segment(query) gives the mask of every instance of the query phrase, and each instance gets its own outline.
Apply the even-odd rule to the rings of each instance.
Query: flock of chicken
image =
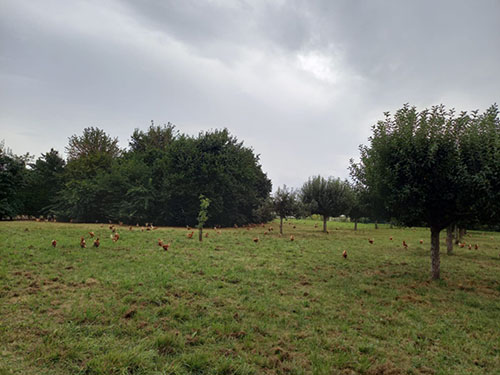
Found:
[[[121,238],[114,225],[110,225],[109,228],[111,231],[110,237],[113,242],[116,242]],[[164,243],[162,239],[158,239],[158,246],[163,248],[163,250],[167,251],[171,245],[170,243]],[[86,241],[84,237],[80,237],[80,248],[86,248]],[[98,236],[93,242],[93,246],[97,249],[100,245],[100,240]],[[158,229],[152,225],[146,224],[146,231]],[[275,229],[271,226],[262,234],[267,235]],[[194,234],[194,230],[186,234],[187,239],[192,239]],[[402,245],[404,249],[408,249],[408,245],[404,239]],[[347,251],[343,249],[342,255],[345,260],[347,257]],[[57,240],[53,239],[51,245],[55,248],[57,245]],[[464,248],[466,245],[465,241],[458,244],[460,248]],[[87,232],[92,240],[96,234],[92,232]],[[219,227],[213,227],[217,234],[221,234]],[[259,237],[254,237],[252,242],[257,243],[259,242]],[[289,236],[290,242],[295,240],[294,234]],[[374,239],[372,238],[367,240],[372,246],[374,243]],[[247,226],[246,229],[249,230],[257,225]],[[479,248],[478,244],[475,244],[473,249],[478,250]],[[207,230],[204,237],[209,238],[209,233]],[[468,244],[468,249],[472,250],[472,244]],[[390,236],[388,240],[392,241],[394,237]],[[423,240],[419,240],[419,244],[423,244]],[[192,229],[188,226],[187,226],[188,231]],[[128,227],[131,232],[133,227]],[[266,226],[261,223],[262,228]],[[140,229],[144,232],[144,227]],[[282,237],[281,232],[278,237]],[[317,224],[315,224],[315,228],[317,228]],[[236,224],[234,228],[238,228]],[[295,230],[295,225],[292,226]],[[121,222],[120,225],[124,225]]]

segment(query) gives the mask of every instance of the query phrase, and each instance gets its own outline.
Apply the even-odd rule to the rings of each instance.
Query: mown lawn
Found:
[[[320,233],[321,223],[312,221],[293,221],[285,225],[285,236],[279,237],[276,222],[272,233],[263,235],[267,228],[207,230],[210,236],[201,243],[186,237],[187,229],[171,228],[143,231],[139,228],[117,227],[121,238],[115,243],[111,241],[108,225],[13,222],[0,222],[0,374],[392,374],[500,374],[500,233],[469,232],[465,242],[479,245],[479,249],[456,248],[453,257],[441,252],[442,281],[430,282],[429,233],[427,229],[394,229],[361,225],[356,233],[350,224],[329,222],[330,234]],[[95,250],[88,234],[92,230],[101,238],[101,246]],[[167,253],[156,244],[159,238],[172,244]],[[81,235],[88,241],[86,250],[79,247]],[[349,254],[346,260],[340,255],[345,248]],[[407,251],[401,245],[402,239],[410,245]],[[58,241],[56,249],[50,245],[53,239]]]

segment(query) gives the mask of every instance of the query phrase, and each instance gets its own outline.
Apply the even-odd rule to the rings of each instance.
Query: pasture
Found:
[[[429,231],[422,228],[406,229],[360,225],[356,233],[350,223],[329,222],[329,234],[321,233],[321,222],[292,220],[284,225],[285,235],[279,238],[277,223],[267,224],[265,228],[205,230],[209,235],[200,244],[196,234],[189,240],[186,228],[159,228],[148,232],[136,227],[116,226],[120,237],[116,242],[111,241],[109,225],[30,222],[0,222],[0,374],[392,374],[500,374],[500,233],[469,232],[464,242],[479,245],[478,250],[456,247],[454,256],[447,256],[443,232],[441,236],[441,259],[442,281],[430,282]],[[100,248],[93,248],[89,231],[100,237]],[[158,238],[171,245],[167,252],[158,246]],[[80,248],[80,236],[86,237],[87,249]],[[407,251],[401,246],[403,239],[409,244]],[[54,249],[50,244],[55,238],[58,244]],[[347,250],[347,260],[342,257],[342,250]]]

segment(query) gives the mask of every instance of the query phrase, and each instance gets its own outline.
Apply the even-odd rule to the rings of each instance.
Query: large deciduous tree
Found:
[[[38,216],[42,215],[47,216],[51,213],[51,207],[57,194],[62,188],[65,163],[64,159],[59,155],[58,151],[51,149],[50,151],[43,154],[33,163],[30,164],[30,168],[25,171],[26,175],[25,184],[21,191],[24,203],[23,214]]]
[[[323,232],[327,232],[327,222],[330,217],[335,217],[343,214],[348,215],[352,202],[352,191],[348,181],[343,181],[338,178],[332,178],[326,179],[320,176],[316,176],[310,178],[303,186],[301,190],[302,201],[309,209],[312,214],[320,214],[323,218]]]
[[[356,182],[361,184],[382,203],[385,211],[404,225],[426,225],[430,227],[431,235],[431,274],[433,279],[439,279],[440,273],[439,233],[445,228],[454,223],[466,221],[481,216],[480,212],[486,209],[495,196],[494,186],[498,186],[498,151],[498,112],[495,106],[484,115],[474,119],[465,113],[455,116],[454,110],[448,111],[441,105],[417,112],[416,108],[406,105],[392,116],[387,112],[385,119],[374,126],[369,146],[360,146],[361,157],[359,163],[351,162],[351,173]],[[488,142],[487,152],[482,140],[485,133],[494,140]],[[483,160],[475,165],[471,155]],[[490,166],[492,170],[484,171],[485,166]]]

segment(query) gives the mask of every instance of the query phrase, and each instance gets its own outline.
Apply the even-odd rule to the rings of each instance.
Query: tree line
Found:
[[[28,155],[18,157],[0,144],[0,218],[9,218],[20,214],[36,216],[56,216],[59,220],[92,221],[122,221],[130,224],[152,222],[158,225],[196,225],[200,209],[200,196],[206,197],[210,203],[203,220],[209,225],[233,226],[268,221],[278,216],[282,227],[283,220],[290,216],[298,217],[317,214],[323,217],[323,232],[327,231],[328,218],[343,215],[349,216],[356,227],[358,220],[366,216],[376,223],[380,221],[405,226],[428,226],[431,233],[431,272],[433,278],[439,278],[439,234],[446,228],[449,244],[454,229],[486,225],[498,229],[500,222],[500,121],[497,104],[482,113],[477,111],[456,113],[441,105],[420,111],[407,104],[392,114],[385,112],[385,118],[373,126],[369,144],[360,146],[360,158],[349,165],[351,181],[316,176],[309,178],[299,190],[279,187],[271,197],[271,182],[261,168],[258,156],[229,133],[227,129],[203,132],[196,136],[181,135],[172,124],[161,126],[151,125],[147,131],[134,130],[127,149],[119,149],[117,140],[98,128],[86,128],[80,136],[75,135],[69,138],[66,161],[53,148],[33,162]]]
[[[172,124],[157,126],[152,124],[147,131],[135,130],[131,137],[128,148],[124,150],[119,148],[117,140],[95,126],[84,129],[83,134],[70,136],[66,151],[68,156],[66,161],[53,148],[33,162],[29,156],[17,157],[3,147],[0,156],[0,182],[2,189],[0,200],[0,217],[11,218],[20,215],[55,217],[60,221],[86,222],[109,221],[136,224],[153,223],[157,225],[192,226],[196,224],[199,212],[199,196],[204,195],[210,199],[210,210],[207,224],[224,226],[246,224],[271,219],[260,216],[262,211],[258,209],[269,196],[271,189],[271,182],[261,168],[258,157],[251,148],[246,147],[225,129],[203,132],[195,136],[180,134]]]

